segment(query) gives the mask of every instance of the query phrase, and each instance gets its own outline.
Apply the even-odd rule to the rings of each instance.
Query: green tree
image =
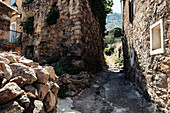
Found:
[[[104,37],[105,34],[104,33],[106,29],[105,27],[106,23],[106,19],[107,15],[108,14],[112,12],[112,8],[111,10],[113,3],[113,1],[111,0],[89,0],[90,5],[95,17],[98,19],[96,20],[99,20],[100,27]]]
[[[118,28],[114,28],[113,32],[114,31],[113,33],[115,38],[122,36],[122,32],[121,28],[117,27]]]

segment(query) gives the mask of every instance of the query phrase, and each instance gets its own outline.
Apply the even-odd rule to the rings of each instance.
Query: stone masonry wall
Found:
[[[166,112],[170,111],[170,102],[169,98],[170,94],[170,81],[170,28],[169,23],[170,25],[170,19],[169,10],[170,4],[168,0],[134,0],[134,18],[132,24],[130,23],[129,18],[129,0],[124,0],[123,16],[124,30],[125,35],[123,41],[125,73],[127,74],[127,78],[131,80],[135,84],[139,86],[139,91],[143,94],[146,99],[151,100],[157,111]],[[165,50],[164,54],[150,55],[150,26],[154,24],[156,22],[160,20],[161,19],[163,19],[164,45]],[[134,59],[130,60],[130,52],[133,51],[134,49]],[[134,62],[134,65],[130,65],[130,62]]]
[[[10,30],[9,32],[10,28],[10,18],[12,14],[12,11],[7,7],[3,4],[0,3],[0,24],[1,22],[0,29],[0,52],[2,48],[4,51],[6,49],[5,44],[7,44],[9,40],[9,34]]]
[[[34,2],[27,5],[23,7],[23,19],[25,20],[30,17],[34,17],[34,26],[35,30],[32,36],[24,33],[23,39],[23,43],[22,54],[26,56],[27,58],[31,58],[42,63],[46,62],[46,60],[53,56],[57,56],[59,54],[65,57],[70,57],[73,59],[73,63],[78,66],[82,67],[86,67],[90,71],[96,72],[101,70],[104,62],[103,53],[103,37],[100,31],[99,23],[95,18],[89,6],[88,0],[58,0],[57,2],[54,0],[43,0],[39,1],[35,0]],[[59,10],[60,16],[55,25],[47,25],[44,21],[46,18],[49,11],[52,7],[56,7]]]

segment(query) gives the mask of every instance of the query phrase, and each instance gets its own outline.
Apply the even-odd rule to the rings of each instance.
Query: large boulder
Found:
[[[23,113],[24,112],[24,108],[21,106],[20,106],[18,102],[14,101],[10,102],[1,106],[0,107],[0,113]]]
[[[13,99],[24,93],[23,89],[22,91],[21,89],[16,83],[12,82],[7,84],[2,88],[0,90],[0,104],[4,104],[4,103],[8,102]]]
[[[21,76],[27,79],[27,83],[30,84],[31,84],[37,80],[37,78],[34,70],[30,67],[24,65],[20,63],[12,63],[14,64],[10,64],[10,66],[12,71],[13,77],[12,75],[13,78],[19,76]]]

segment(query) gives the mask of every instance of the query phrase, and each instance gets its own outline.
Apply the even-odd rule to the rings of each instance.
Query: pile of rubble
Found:
[[[64,74],[60,76],[59,77],[59,85],[62,89],[62,87],[67,87],[68,91],[66,92],[66,96],[68,97],[72,97],[77,95],[79,93],[84,89],[87,87],[89,87],[92,80],[91,77],[92,79],[92,75],[91,75],[86,72],[80,72],[80,73],[76,75]]]
[[[57,95],[59,88],[60,87],[56,84],[58,83],[58,79],[52,66],[40,66],[39,64],[20,56],[11,53],[3,52],[4,53],[0,53],[0,113],[22,113],[22,112],[26,113],[30,112],[37,113],[57,113]]]

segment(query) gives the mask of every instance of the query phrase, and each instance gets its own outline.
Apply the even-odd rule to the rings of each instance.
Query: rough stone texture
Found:
[[[90,75],[86,72],[82,72],[77,75],[64,74],[60,76],[59,77],[59,86],[62,87],[67,87],[68,89],[67,93],[66,91],[66,96],[70,97],[74,97],[75,96],[79,93],[84,89],[90,86],[91,81],[92,77],[91,75]]]
[[[50,88],[48,85],[38,84],[37,83],[36,87],[38,91],[38,99],[42,101],[43,101],[48,92],[49,92]]]
[[[134,18],[132,23],[130,23],[129,18],[129,2],[128,0],[124,0],[123,18],[124,30],[125,35],[123,40],[124,58],[124,69],[128,79],[129,79],[139,86],[139,91],[143,94],[145,98],[152,101],[154,105],[156,110],[164,112],[166,112],[170,111],[169,95],[169,91],[168,90],[170,86],[167,81],[170,77],[170,61],[169,63],[170,55],[170,33],[169,18],[170,20],[169,10],[170,4],[168,0],[134,0]],[[150,55],[150,26],[152,25],[161,19],[162,18],[163,20],[163,30],[164,44],[165,52],[162,54]],[[130,56],[130,52],[134,49],[134,59]],[[130,65],[130,62],[134,62],[134,65]]]
[[[9,64],[10,62],[8,59],[1,56],[0,57],[0,61],[2,61],[6,64]]]
[[[27,79],[27,84],[31,84],[35,81],[37,80],[36,74],[35,73],[33,69],[24,65],[20,63],[12,63],[14,64],[10,64],[10,65],[13,75],[12,77],[22,76],[23,77],[26,79]]]
[[[24,93],[23,89],[22,91],[21,89],[16,83],[12,82],[7,84],[2,88],[0,90],[0,104],[3,104],[11,100]]]
[[[49,91],[44,101],[46,110],[48,111],[46,112],[50,112],[55,106],[56,104],[56,98],[54,94],[50,91]]]
[[[10,102],[7,104],[5,104],[1,106],[0,107],[0,113],[23,113],[24,109],[24,108],[19,105],[18,102],[14,101]]]
[[[27,79],[21,76],[16,76],[18,77],[14,77],[14,78],[10,80],[10,82],[14,82],[20,87],[21,87],[26,84],[27,84]]]
[[[10,21],[12,14],[13,10],[7,6],[8,5],[2,3],[2,0],[0,3],[0,24],[1,22],[0,31],[0,51],[5,50],[7,50],[7,47],[6,46],[9,40],[10,34]]]
[[[59,88],[55,79],[58,78],[55,73],[51,70],[55,70],[51,67],[45,66],[46,68],[43,67],[34,62],[30,63],[34,65],[25,65],[26,62],[20,62],[21,60],[24,61],[31,61],[29,59],[5,52],[4,53],[0,53],[0,55],[4,58],[8,57],[6,56],[12,56],[12,58],[10,57],[10,64],[7,62],[4,63],[0,58],[0,113],[57,113],[57,107],[56,105],[58,100],[57,95]],[[11,72],[10,70],[11,75],[7,77],[7,69],[10,69],[11,67]],[[35,73],[34,69],[39,69],[40,74],[36,76],[36,71]],[[51,73],[54,79],[51,78],[50,77]],[[48,69],[51,71],[46,71],[46,69]],[[17,59],[15,61],[11,59]],[[44,83],[44,77],[46,78]],[[42,83],[44,84],[39,84]]]
[[[6,78],[4,79],[9,80],[12,76],[12,71],[10,67],[11,66],[9,66],[2,61],[0,61],[0,69],[3,73],[4,71],[4,77],[2,78]]]
[[[45,84],[48,82],[50,76],[48,72],[44,69],[38,68],[39,69],[34,69],[36,73],[36,75],[38,79],[38,81],[37,82]]]
[[[43,105],[43,102],[39,101],[40,100],[35,100],[34,102],[34,106],[33,113],[45,113]]]
[[[102,34],[100,30],[100,26],[98,22],[95,18],[89,6],[88,0],[58,0],[56,3],[56,0],[47,1],[45,0],[35,1],[32,3],[23,6],[23,15],[24,15],[23,19],[25,20],[30,17],[34,17],[34,29],[35,27],[34,34],[30,35],[23,33],[22,43],[23,42],[22,54],[29,58],[33,59],[38,62],[43,63],[47,61],[51,57],[59,55],[66,57],[71,57],[73,60],[73,64],[82,67],[86,67],[89,71],[96,72],[102,70],[104,62],[103,51],[104,47]],[[49,11],[53,7],[59,10],[60,16],[56,24],[52,25],[46,25],[45,20]]]

